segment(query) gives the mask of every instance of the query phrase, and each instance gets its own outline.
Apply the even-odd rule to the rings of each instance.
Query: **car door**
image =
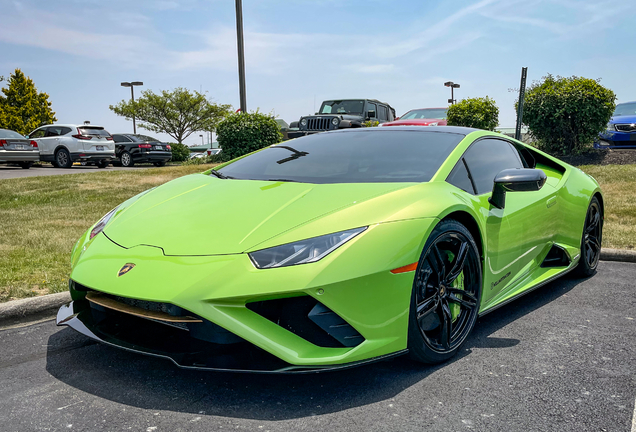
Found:
[[[462,189],[472,190],[478,200],[486,221],[485,244],[486,259],[484,263],[484,290],[482,294],[482,304],[486,304],[492,299],[503,293],[510,287],[514,286],[514,281],[528,274],[538,266],[537,259],[545,250],[546,246],[553,240],[555,211],[547,206],[557,192],[553,187],[546,185],[538,191],[522,192],[507,192],[504,210],[494,207],[488,201],[492,193],[495,176],[504,169],[524,168],[524,164],[516,148],[506,140],[493,138],[477,140],[466,152],[461,161],[469,176],[470,184],[464,183]]]
[[[70,128],[66,127],[58,126],[48,126],[46,129],[46,133],[43,139],[45,141],[47,148],[51,148],[51,154],[53,154],[55,150],[59,145],[63,145],[68,148],[71,153],[75,151],[74,149],[69,147],[66,142],[61,142],[61,138],[65,133],[70,132]]]
[[[46,132],[46,128],[42,127],[35,130],[30,134],[28,136],[29,139],[37,142],[39,151],[41,156],[52,155],[54,151],[48,147],[46,142],[43,138],[45,137]]]
[[[375,103],[367,102],[366,113],[366,118],[372,121],[377,121],[377,106]]]

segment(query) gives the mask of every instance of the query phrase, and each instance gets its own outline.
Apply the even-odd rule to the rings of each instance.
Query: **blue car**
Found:
[[[609,122],[606,130],[599,134],[599,139],[594,143],[594,147],[600,149],[614,148],[631,149],[636,149],[636,101],[623,103],[617,105],[612,117]]]

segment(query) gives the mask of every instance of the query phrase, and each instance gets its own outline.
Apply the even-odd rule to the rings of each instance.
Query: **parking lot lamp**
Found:
[[[454,98],[454,88],[460,88],[460,84],[454,83],[451,81],[444,83],[444,86],[452,88],[451,89],[451,97],[452,98],[448,99],[448,103],[453,104],[457,101]]]
[[[201,137],[202,145],[203,147],[204,143],[204,140],[203,135],[198,135]]]
[[[144,82],[137,81],[135,82],[123,82],[122,81],[121,86],[126,87],[130,87],[131,91],[131,99],[134,104],[134,86],[142,86]],[[135,135],[136,133],[136,126],[134,112],[133,110],[132,120],[133,122],[133,131]]]

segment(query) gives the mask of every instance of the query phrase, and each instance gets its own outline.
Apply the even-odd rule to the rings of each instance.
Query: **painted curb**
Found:
[[[601,248],[601,254],[600,259],[604,261],[612,261],[627,262],[636,263],[636,251],[632,250],[627,250],[613,249]]]
[[[44,314],[49,314],[54,315],[58,308],[71,301],[70,293],[68,291],[60,293],[11,301],[4,303],[0,303],[0,324],[7,321],[16,321],[31,315]]]

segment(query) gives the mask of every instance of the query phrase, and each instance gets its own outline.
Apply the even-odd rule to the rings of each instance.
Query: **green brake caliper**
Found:
[[[450,312],[451,310],[452,321],[454,322],[460,314],[461,308],[459,304],[454,302],[449,302]],[[453,282],[451,286],[457,289],[464,290],[464,275],[462,271],[459,275]],[[445,251],[451,264],[454,261],[455,255],[449,251]],[[456,295],[460,300],[464,297],[460,295]]]

